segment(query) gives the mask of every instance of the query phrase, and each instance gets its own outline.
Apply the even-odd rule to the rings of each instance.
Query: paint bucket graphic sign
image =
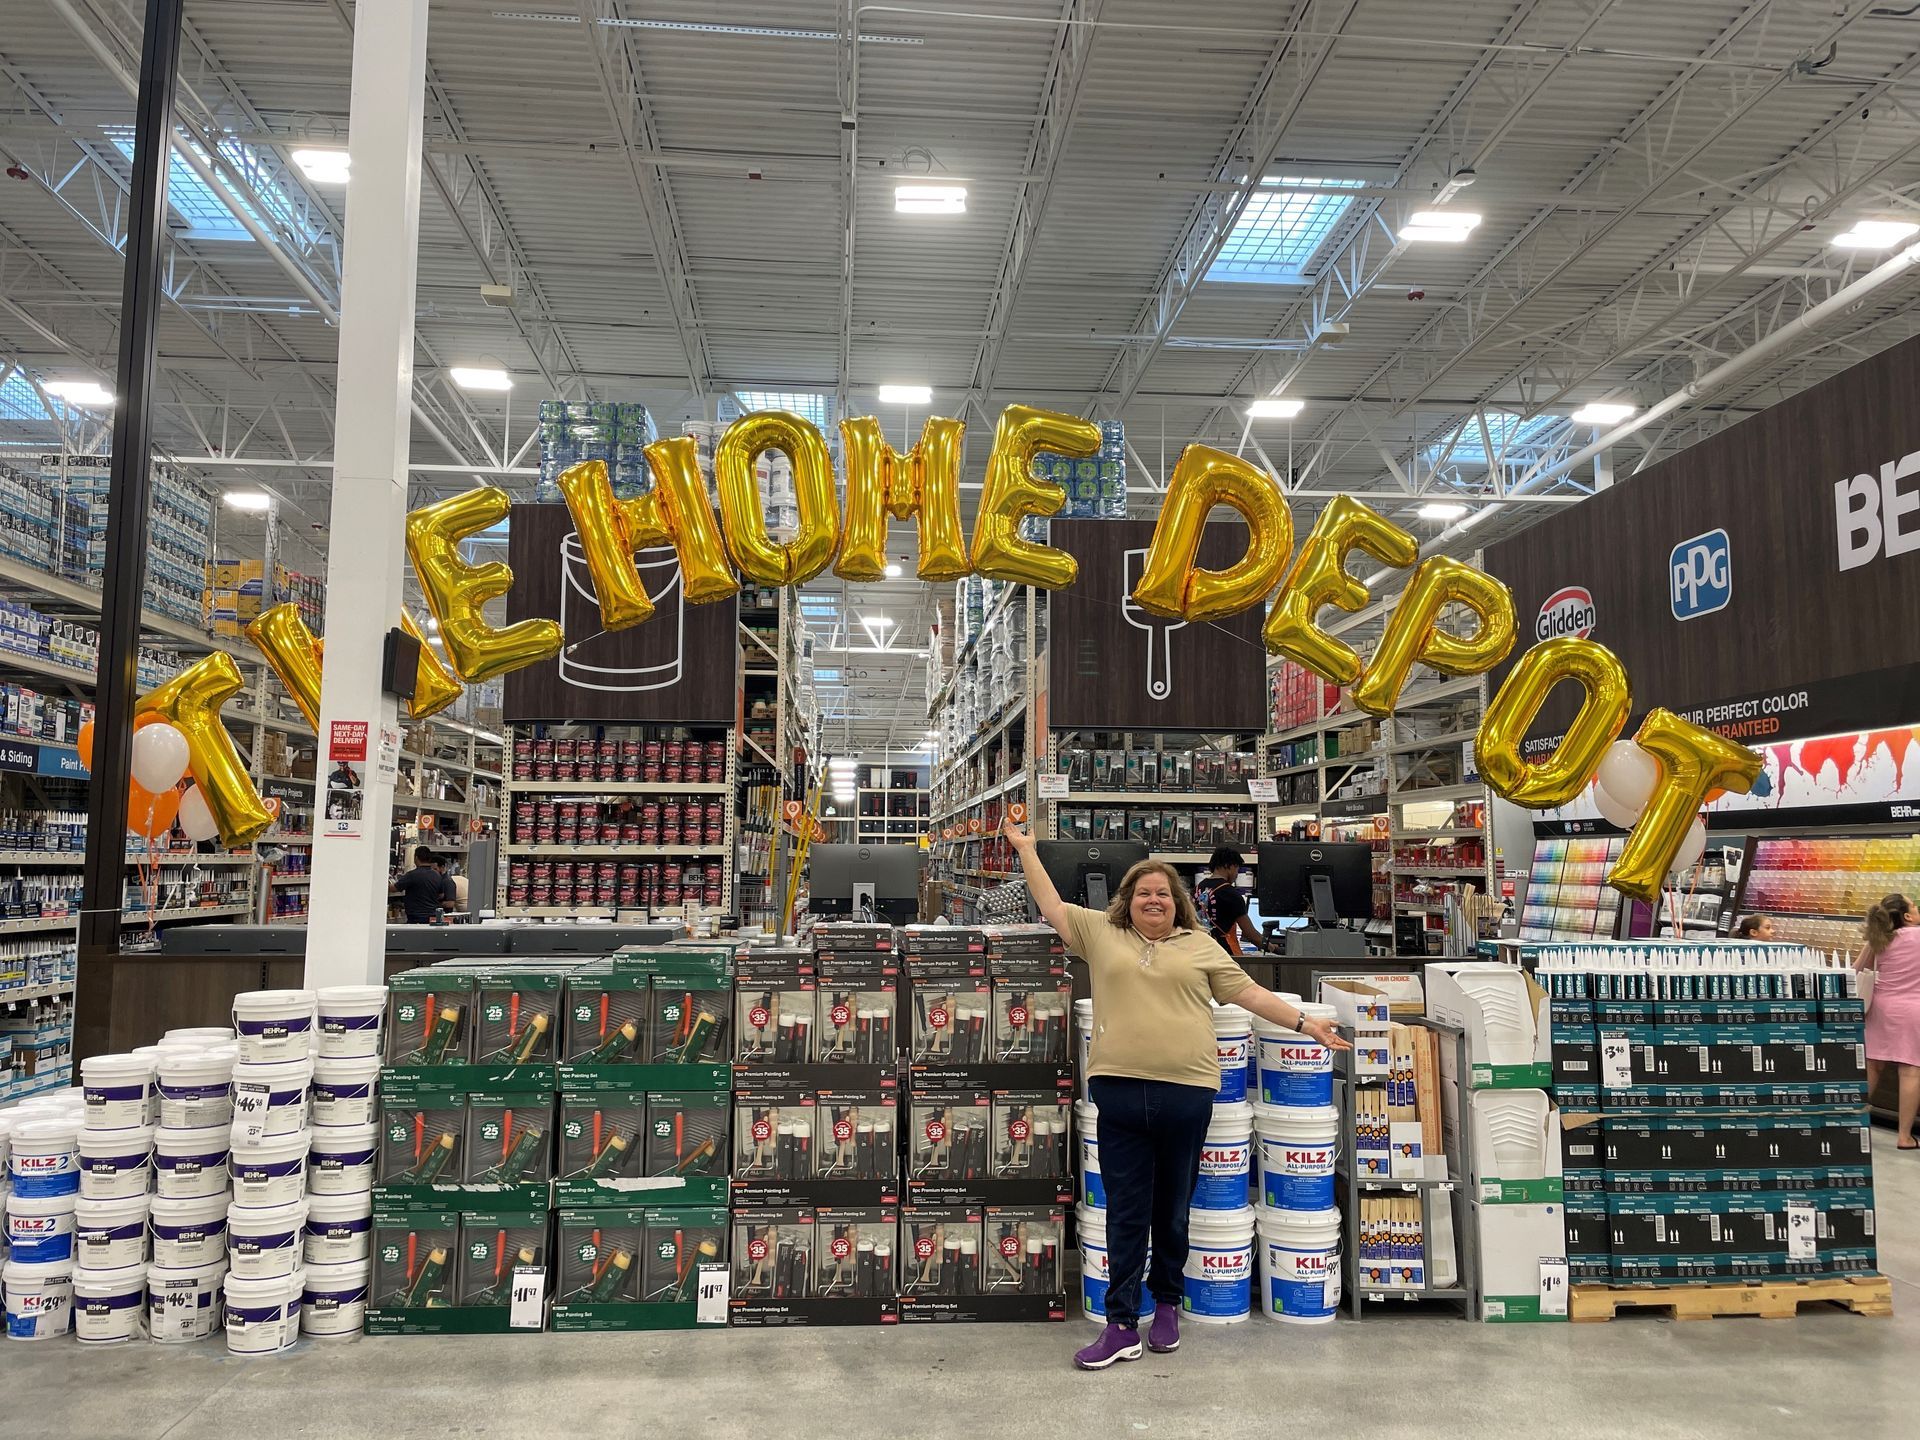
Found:
[[[667,657],[633,665],[618,642],[621,632],[602,631],[597,597],[577,533],[568,533],[560,545],[560,565],[562,577],[560,619],[566,635],[587,637],[568,644],[556,661],[562,682],[577,688],[618,693],[634,693],[668,688],[680,683],[685,669],[686,605],[677,553],[671,546],[649,548],[636,553],[636,566],[656,611],[646,626],[666,632],[672,639]]]

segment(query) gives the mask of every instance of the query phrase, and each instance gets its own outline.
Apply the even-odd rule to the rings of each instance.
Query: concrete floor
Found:
[[[1092,1335],[1089,1325],[855,1329],[306,1342],[279,1359],[234,1361],[218,1340],[189,1348],[0,1345],[0,1433],[161,1440],[228,1440],[232,1437],[625,1437],[647,1434],[882,1440],[1022,1434],[1032,1440],[1085,1436],[1270,1437],[1278,1425],[1295,1434],[1630,1437],[1634,1440],[1775,1433],[1807,1427],[1857,1440],[1914,1435],[1920,1384],[1920,1154],[1897,1153],[1883,1128],[1876,1171],[1882,1268],[1895,1279],[1895,1318],[1875,1321],[1825,1307],[1790,1322],[1740,1318],[1678,1325],[1643,1314],[1591,1326],[1483,1326],[1431,1313],[1299,1329],[1254,1321],[1227,1329],[1190,1328],[1182,1351],[1087,1375],[1070,1368],[1070,1351]]]

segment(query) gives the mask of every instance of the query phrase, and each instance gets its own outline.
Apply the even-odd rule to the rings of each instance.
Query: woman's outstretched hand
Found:
[[[1332,1020],[1317,1017],[1303,1018],[1297,1027],[1299,1032],[1305,1034],[1332,1050],[1345,1051],[1353,1049],[1351,1043],[1342,1037],[1338,1025]]]
[[[1028,830],[1014,824],[1010,817],[1004,817],[998,834],[1018,851],[1025,853],[1032,851],[1037,842]]]

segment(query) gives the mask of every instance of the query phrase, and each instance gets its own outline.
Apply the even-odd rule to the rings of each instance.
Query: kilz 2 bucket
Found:
[[[1253,1265],[1254,1212],[1249,1206],[1236,1211],[1191,1210],[1189,1218],[1189,1252],[1184,1275],[1183,1315],[1197,1322],[1224,1324],[1245,1321],[1250,1314]]]
[[[1099,1156],[1097,1110],[1090,1102],[1082,1100],[1075,1103],[1075,1111],[1080,1138],[1081,1158],[1081,1195],[1085,1207],[1095,1211],[1105,1211],[1105,1194]]]
[[[1262,1021],[1256,1028],[1261,1100],[1264,1104],[1318,1107],[1333,1104],[1333,1074],[1332,1051],[1309,1036]],[[1332,1007],[1307,1002],[1299,1006],[1305,1017],[1332,1019],[1336,1014]]]
[[[1224,1105],[1241,1103],[1248,1099],[1248,1069],[1253,1050],[1253,1016],[1234,1004],[1214,1007],[1212,1017],[1221,1081],[1215,1103]]]
[[[1340,1220],[1338,1209],[1309,1212],[1263,1210],[1258,1215],[1262,1308],[1271,1318],[1293,1324],[1327,1324],[1334,1319],[1342,1293],[1339,1257]]]
[[[1247,1206],[1249,1169],[1251,1162],[1253,1119],[1253,1107],[1243,1102],[1238,1104],[1215,1106],[1200,1157],[1198,1177],[1190,1204],[1196,1211],[1239,1211]]]
[[[1334,1206],[1339,1123],[1335,1107],[1254,1106],[1259,1176],[1259,1203],[1274,1210],[1312,1212]]]

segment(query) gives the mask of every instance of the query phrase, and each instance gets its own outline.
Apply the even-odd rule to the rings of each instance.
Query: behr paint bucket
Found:
[[[377,1056],[361,1058],[330,1058],[322,1055],[315,1058],[313,1080],[310,1092],[310,1120],[316,1126],[337,1126],[369,1124],[376,1120],[378,1086],[381,1063]]]
[[[167,1269],[191,1269],[216,1261],[225,1264],[227,1203],[225,1195],[213,1195],[175,1201],[156,1197],[152,1202],[149,1219],[154,1264]]]
[[[1253,1052],[1253,1015],[1236,1005],[1216,1005],[1211,1012],[1221,1080],[1215,1104],[1228,1105],[1248,1100],[1247,1077],[1249,1062]]]
[[[298,1338],[304,1278],[299,1273],[252,1279],[230,1272],[225,1279],[225,1331],[230,1354],[246,1356],[272,1354],[293,1344]]]
[[[112,1270],[76,1270],[73,1275],[72,1292],[73,1329],[80,1343],[94,1345],[119,1343],[145,1337],[147,1268],[143,1263]]]
[[[1110,1281],[1104,1210],[1091,1210],[1082,1205],[1075,1216],[1081,1255],[1081,1285],[1083,1314],[1090,1320],[1104,1324],[1106,1316],[1106,1296]]]
[[[144,1266],[147,1262],[147,1225],[150,1199],[144,1195],[100,1200],[79,1197],[74,1203],[74,1253],[76,1264],[84,1270],[117,1270]]]
[[[370,1124],[347,1126],[316,1126],[310,1131],[311,1143],[307,1165],[307,1189],[313,1195],[352,1194],[370,1190],[373,1183],[377,1142],[377,1126]]]
[[[1333,1104],[1333,1066],[1331,1050],[1310,1036],[1262,1021],[1256,1027],[1260,1080],[1260,1099],[1264,1104],[1318,1107]],[[1332,1007],[1303,1001],[1298,1007],[1305,1018],[1335,1019],[1337,1013]]]
[[[308,1117],[308,1094],[313,1068],[311,1057],[301,1053],[298,1057],[268,1062],[237,1061],[232,1072],[234,1115],[232,1126],[236,1139],[290,1135],[305,1129]]]
[[[177,1041],[203,1047],[212,1044],[229,1043],[235,1041],[235,1032],[232,1027],[183,1027],[166,1031],[162,1038],[161,1044]]]
[[[369,1290],[370,1260],[362,1259],[336,1263],[309,1263],[304,1270],[300,1327],[303,1334],[319,1337],[337,1337],[357,1335],[363,1329],[366,1304]]]
[[[304,1132],[266,1137],[250,1144],[235,1141],[229,1160],[234,1204],[251,1207],[278,1205],[298,1199],[306,1192],[306,1165],[311,1136]]]
[[[240,993],[234,997],[232,1013],[239,1061],[252,1063],[275,1062],[308,1055],[312,1047],[316,1008],[316,994],[309,990],[270,990]]]
[[[1184,1274],[1183,1316],[1197,1322],[1212,1324],[1236,1323],[1248,1319],[1252,1301],[1254,1211],[1245,1205],[1237,1211],[1192,1210],[1189,1214],[1189,1251]]]
[[[152,1058],[130,1054],[111,1054],[87,1057],[80,1062],[86,1128],[97,1131],[134,1128],[147,1124],[150,1096],[154,1082],[155,1066]]]
[[[164,1049],[156,1069],[156,1086],[159,1092],[159,1122],[164,1128],[189,1129],[228,1125],[232,1119],[231,1082],[237,1051],[230,1045],[195,1049]]]
[[[194,1128],[159,1127],[154,1136],[154,1175],[156,1196],[172,1200],[194,1199],[212,1196],[224,1197],[229,1189],[230,1128],[225,1123]]]
[[[150,1338],[157,1343],[184,1343],[208,1338],[219,1330],[221,1289],[228,1267],[224,1249],[219,1256],[203,1263],[185,1267],[149,1266],[147,1271],[148,1327]]]
[[[100,1131],[83,1129],[78,1133],[76,1147],[80,1165],[79,1196],[99,1200],[144,1196],[150,1191],[153,1172],[154,1130],[150,1127],[139,1127]]]
[[[370,1191],[351,1195],[314,1195],[309,1198],[305,1228],[304,1256],[309,1265],[333,1265],[365,1260],[370,1252],[372,1196]]]
[[[72,1288],[74,1269],[71,1260],[29,1261],[16,1257],[0,1268],[0,1289],[4,1290],[6,1333],[10,1340],[38,1340],[64,1337],[71,1325]]]
[[[246,1279],[267,1279],[288,1275],[300,1267],[308,1205],[303,1199],[265,1208],[231,1205],[227,1211],[229,1274]]]
[[[1105,1194],[1099,1155],[1097,1108],[1088,1100],[1079,1100],[1074,1106],[1080,1138],[1081,1162],[1081,1196],[1084,1207],[1096,1211],[1105,1211]]]
[[[1335,1107],[1254,1106],[1259,1176],[1259,1204],[1274,1210],[1310,1212],[1328,1209],[1335,1204],[1335,1172],[1338,1149],[1339,1119]]]
[[[1248,1174],[1252,1161],[1253,1137],[1253,1106],[1243,1103],[1214,1106],[1200,1156],[1198,1176],[1190,1204],[1195,1210],[1235,1212],[1246,1208],[1248,1201]]]
[[[316,991],[318,1020],[315,1053],[317,1058],[342,1059],[376,1057],[380,1054],[381,1027],[386,1005],[387,993],[385,986],[335,986]]]
[[[1335,1318],[1341,1296],[1341,1273],[1339,1260],[1340,1216],[1337,1209],[1303,1212],[1262,1208],[1258,1212],[1257,1225],[1261,1270],[1261,1306],[1267,1315],[1286,1324],[1327,1324]]]
[[[5,1231],[11,1258],[24,1263],[70,1262],[73,1256],[76,1194],[24,1195],[16,1191],[6,1202]]]

